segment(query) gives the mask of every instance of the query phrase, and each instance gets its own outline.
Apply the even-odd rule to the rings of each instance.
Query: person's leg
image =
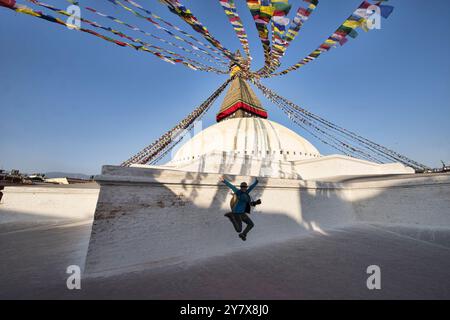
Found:
[[[234,214],[234,212],[232,216],[234,217],[235,224],[235,228],[238,233],[240,233],[242,230],[242,224],[241,215],[239,214]]]
[[[249,218],[247,214],[242,214],[241,216],[241,220],[247,225],[243,232],[242,233],[245,237],[249,231],[254,227],[254,225],[253,221]]]
[[[230,219],[230,220],[233,225],[234,229],[235,227],[236,232],[240,233],[242,230],[242,222],[240,218],[240,215],[235,214],[230,212],[231,213],[225,215]]]

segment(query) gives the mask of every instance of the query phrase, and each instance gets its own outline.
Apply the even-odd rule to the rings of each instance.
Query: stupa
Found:
[[[181,263],[202,257],[207,257],[242,249],[242,241],[238,239],[223,215],[229,209],[230,191],[219,180],[220,175],[225,175],[234,183],[249,182],[256,176],[261,181],[252,194],[263,199],[258,219],[258,227],[252,233],[251,246],[262,245],[297,236],[303,232],[317,231],[321,232],[327,228],[351,222],[355,217],[353,202],[361,198],[358,192],[350,192],[345,185],[329,182],[341,176],[348,177],[407,174],[414,173],[413,169],[400,163],[379,164],[342,155],[321,155],[318,149],[306,139],[290,129],[272,120],[247,81],[244,71],[236,66],[230,66],[232,81],[216,117],[216,123],[198,132],[191,139],[183,139],[184,144],[172,150],[171,160],[162,165],[103,166],[102,174],[95,178],[101,187],[94,218],[85,268],[85,276],[104,276],[109,273],[117,273]]]
[[[168,168],[190,172],[200,172],[297,179],[328,179],[341,176],[414,173],[413,169],[400,163],[381,164],[342,155],[331,155],[323,156],[315,146],[306,139],[290,129],[274,121],[268,119],[268,113],[244,77],[238,75],[231,83],[216,118],[217,123],[199,132],[180,147],[173,150],[171,160],[163,166],[131,165],[135,167],[149,167]]]

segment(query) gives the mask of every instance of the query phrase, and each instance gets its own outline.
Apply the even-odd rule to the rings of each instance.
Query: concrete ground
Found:
[[[312,233],[306,236],[251,249],[244,249],[236,253],[198,260],[194,262],[110,277],[82,279],[81,290],[67,290],[65,268],[72,264],[83,265],[91,229],[91,221],[84,220],[63,225],[41,226],[26,229],[0,230],[0,299],[75,299],[84,298],[115,299],[119,298],[156,299],[450,299],[450,229],[368,224],[357,224],[338,229],[327,230],[327,235]],[[381,290],[368,290],[366,286],[367,275],[366,268],[370,265],[378,265],[381,269]],[[253,241],[250,233],[247,242]]]

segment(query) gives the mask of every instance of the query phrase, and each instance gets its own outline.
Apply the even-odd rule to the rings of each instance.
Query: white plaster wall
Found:
[[[296,161],[294,166],[301,177],[307,180],[311,179],[318,180],[326,178],[341,176],[352,176],[375,175],[402,174],[414,174],[414,169],[407,167],[400,163],[395,163],[379,164],[367,161],[340,155],[331,155],[329,156],[324,156],[320,158],[302,161]]]
[[[55,186],[49,187],[25,186],[7,187],[3,190],[3,197],[0,206],[0,224],[24,222],[29,223],[48,221],[54,222],[66,220],[75,220],[92,218],[94,213],[99,192],[99,188],[72,188]]]
[[[450,175],[427,175],[410,178],[404,176],[400,178],[392,178],[375,181],[366,181],[353,184],[349,182],[346,186],[346,192],[349,200],[352,204],[355,217],[357,221],[382,223],[385,224],[406,224],[422,226],[450,228]]]

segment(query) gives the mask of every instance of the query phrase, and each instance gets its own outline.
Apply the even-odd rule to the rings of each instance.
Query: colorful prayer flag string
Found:
[[[214,72],[220,74],[226,74],[227,72],[208,66],[196,61],[189,58],[184,57],[177,53],[148,43],[141,40],[129,36],[119,31],[113,29],[109,27],[105,27],[97,23],[84,18],[80,18],[81,21],[90,25],[97,28],[113,33],[113,34],[139,44],[145,47],[154,49],[157,51],[172,55],[176,57],[187,61],[191,63],[196,69],[209,72]],[[26,0],[34,4],[45,8],[58,13],[65,16],[70,17],[71,14],[61,9],[55,8],[54,6],[35,0]],[[182,47],[178,47],[181,49],[186,49]]]
[[[121,7],[127,11],[131,13],[137,17],[145,20],[150,23],[156,28],[163,31],[167,34],[179,41],[180,41],[191,46],[194,50],[198,50],[205,54],[206,54],[216,60],[223,65],[227,65],[227,63],[216,56],[201,48],[197,46],[191,42],[173,33],[173,32],[162,26],[160,24],[150,17],[143,15],[129,7],[117,0],[106,0],[113,4]]]
[[[138,164],[155,163],[180,141],[183,136],[179,134],[185,130],[190,130],[194,124],[195,121],[200,118],[209,110],[213,103],[225,89],[234,78],[235,77],[230,77],[210,96],[198,107],[189,114],[174,127],[168,131],[151,144],[140,151],[121,164],[123,166],[129,166],[138,163]]]
[[[306,22],[311,14],[317,6],[319,1],[317,0],[303,0],[309,3],[308,8],[300,7],[297,11],[295,16],[290,22],[289,27],[286,33],[282,34],[282,40],[278,40],[279,42],[278,44],[272,47],[275,51],[278,62],[275,66],[279,66],[279,61],[284,55],[291,42],[295,39],[304,23]],[[273,72],[275,68],[272,68],[268,71]]]
[[[280,65],[279,60],[282,54],[282,50],[285,44],[284,36],[286,29],[289,24],[290,20],[287,16],[291,8],[288,0],[271,0],[271,5],[274,9],[273,17],[271,21],[272,31],[272,42],[270,56],[271,62],[268,68],[266,68],[258,74],[265,74],[269,73]]]
[[[235,5],[234,0],[218,0],[233,27],[237,36],[241,43],[245,53],[250,61],[252,59],[250,54],[248,38],[247,34],[245,30],[242,22],[239,16]]]
[[[181,50],[196,56],[197,57],[207,61],[211,63],[218,64],[222,66],[226,64],[221,61],[216,57],[212,55],[213,60],[205,56],[198,54],[195,49],[193,50],[185,48],[170,41],[155,35],[147,32],[137,27],[124,22],[112,16],[104,14],[95,9],[91,7],[85,7],[85,9],[95,14],[109,19],[115,22],[123,25],[135,31],[141,32],[141,33],[153,38],[161,42],[168,44]],[[210,54],[207,52],[205,53],[208,55]]]
[[[135,26],[122,21],[119,19],[115,17],[108,15],[105,14],[91,7],[85,7],[85,9],[95,14],[105,18],[109,19],[130,29],[142,33],[159,41],[170,45],[175,47],[183,51],[191,54],[194,55],[199,58],[206,60],[211,63],[219,63],[216,61],[214,61],[206,57],[199,54],[195,51],[185,48],[165,39],[164,39],[153,34],[147,32]],[[35,1],[33,0],[27,0],[30,1]]]
[[[44,13],[40,11],[36,11],[24,5],[17,4],[15,1],[11,0],[5,1],[7,0],[0,0],[0,5],[7,8],[19,13],[25,14],[70,28],[70,29],[75,30],[93,35],[100,38],[104,40],[115,44],[122,47],[127,47],[132,48],[136,50],[150,53],[164,61],[173,64],[179,63],[193,70],[200,70],[207,71],[198,68],[192,64],[186,61],[181,58],[164,55],[160,52],[154,51],[143,45],[135,45],[127,42],[114,39],[101,34],[89,29],[83,28],[82,27],[78,28],[77,26],[64,21],[56,17]]]
[[[238,72],[247,78],[255,78],[280,76],[295,70],[318,58],[323,52],[327,52],[338,44],[343,45],[348,41],[348,37],[356,38],[358,34],[356,29],[361,28],[365,31],[372,29],[375,21],[374,12],[385,18],[389,17],[394,8],[384,4],[385,0],[376,1],[375,4],[365,1],[315,50],[294,65],[278,73],[273,72],[279,67],[281,58],[285,53],[290,43],[294,40],[304,23],[317,6],[319,0],[303,0],[309,3],[307,8],[300,7],[291,22],[287,16],[291,7],[288,0],[245,0],[255,22],[264,51],[264,66],[254,73],[249,70],[250,53],[248,43],[248,38],[236,9],[235,0],[219,0],[243,47],[249,59],[243,59],[239,54],[233,54],[215,39],[194,15],[177,0],[159,0],[168,6],[169,10],[179,16],[195,30],[204,36],[213,46],[206,45],[220,55],[226,57],[231,60],[231,65],[190,41],[182,38],[163,26],[159,22],[163,23],[178,31],[191,39],[195,38],[174,25],[144,8],[134,0],[107,0],[112,3],[151,23],[155,27],[187,45],[192,46],[189,49],[170,41],[147,32],[135,26],[109,15],[104,14],[93,8],[85,7],[89,12],[105,17],[134,31],[140,32],[157,40],[212,63],[218,63],[229,67],[228,71],[221,70],[162,47],[157,46],[133,37],[110,27],[106,27],[81,17],[81,21],[95,28],[99,28],[121,38],[119,39],[111,38],[92,30],[73,26],[62,20],[24,6],[16,4],[16,0],[0,0],[0,6],[66,26],[87,33],[94,35],[117,45],[124,46],[151,53],[163,60],[170,63],[179,63],[192,69],[213,72],[220,74]],[[26,0],[32,3],[62,15],[71,16],[68,12],[36,0]],[[272,26],[272,45],[269,39],[269,21]],[[73,4],[79,5],[79,1],[73,0],[66,0]],[[203,53],[214,59],[203,56],[198,53]],[[140,13],[136,10],[143,11],[146,15]]]
[[[284,75],[299,68],[316,59],[323,53],[328,51],[332,48],[337,46],[338,42],[342,46],[348,41],[347,36],[355,39],[358,35],[356,29],[359,27],[365,31],[369,30],[370,19],[372,19],[373,12],[370,9],[375,7],[379,9],[382,18],[388,18],[393,10],[392,6],[381,5],[382,1],[372,4],[367,1],[363,1],[357,9],[353,12],[351,16],[346,19],[343,24],[316,49],[307,56],[294,65],[280,72],[263,76],[266,77],[270,77]]]
[[[270,45],[268,25],[272,18],[274,11],[274,7],[270,5],[270,0],[246,0],[247,4],[256,26],[261,43],[263,48],[264,56],[264,66],[257,73],[270,67],[271,63],[270,54]]]
[[[232,61],[239,64],[235,56],[227,49],[216,39],[212,36],[206,27],[193,15],[191,11],[181,4],[179,0],[160,0],[160,2],[166,4],[171,12],[177,15],[192,27],[196,31],[203,35],[203,37]]]
[[[180,33],[196,42],[199,45],[207,48],[213,52],[223,57],[228,59],[228,57],[214,47],[208,44],[203,42],[187,32],[178,27],[170,22],[155,14],[151,11],[145,8],[141,5],[135,1],[129,0],[123,0],[143,12],[149,15],[153,18],[161,22]],[[199,47],[196,48],[206,54],[210,54],[206,51]],[[220,59],[212,55],[210,56],[226,64],[227,63]],[[191,45],[195,46],[194,44]]]

